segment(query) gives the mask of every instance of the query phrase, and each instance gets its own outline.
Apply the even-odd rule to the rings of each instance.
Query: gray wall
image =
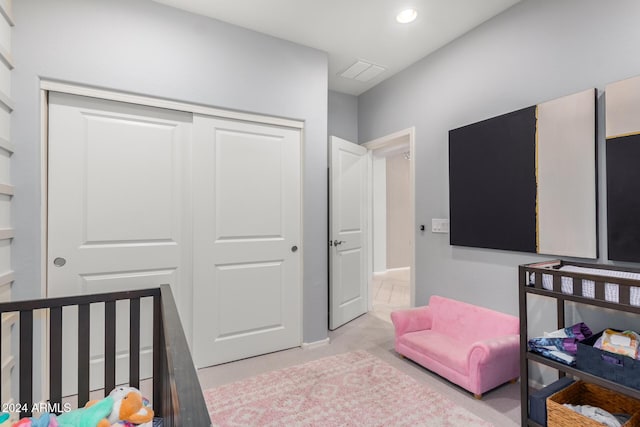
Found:
[[[12,43],[16,65],[12,89],[16,112],[12,120],[12,130],[16,151],[12,167],[12,178],[16,188],[13,216],[16,229],[13,254],[15,299],[38,297],[40,288],[41,219],[40,214],[41,182],[39,77],[47,78],[213,106],[304,120],[304,336],[305,343],[320,340],[327,336],[327,270],[326,229],[317,225],[327,223],[327,57],[325,53],[209,19],[173,9],[147,0],[20,0],[14,3],[14,13],[17,24]]]
[[[636,24],[640,11],[640,2],[629,0],[606,2],[595,0],[563,0],[547,1],[525,0],[510,9],[374,88],[359,97],[359,139],[363,142],[412,126],[416,127],[415,159],[416,163],[416,223],[430,225],[431,218],[448,218],[448,130],[521,108],[593,87],[603,90],[607,83],[640,74],[640,27]],[[517,264],[553,257],[449,246],[448,235],[416,232],[416,303],[426,304],[430,295],[439,294],[482,305],[513,314],[518,313]],[[606,207],[603,128],[604,121],[601,113],[598,143],[599,156],[599,201],[600,261],[606,261]],[[603,112],[604,96],[599,92],[599,113]]]
[[[332,91],[328,91],[328,136],[336,136],[352,142],[358,142],[358,98],[355,96]]]

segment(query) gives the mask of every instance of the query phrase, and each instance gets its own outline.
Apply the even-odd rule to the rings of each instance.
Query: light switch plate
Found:
[[[432,232],[435,233],[449,233],[449,219],[432,219]]]

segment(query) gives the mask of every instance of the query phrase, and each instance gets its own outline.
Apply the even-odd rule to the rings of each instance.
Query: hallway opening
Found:
[[[410,177],[411,155],[407,136],[406,140],[387,148],[373,151],[372,181],[373,205],[372,213],[373,225],[373,273],[371,279],[372,315],[389,322],[391,311],[411,307],[411,292],[410,285],[413,241],[410,213],[411,207]]]

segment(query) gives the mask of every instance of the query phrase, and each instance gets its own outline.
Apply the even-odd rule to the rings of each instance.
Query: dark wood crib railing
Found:
[[[163,419],[163,427],[185,426],[194,427],[205,427],[211,424],[201,388],[177,311],[176,305],[169,286],[163,284],[160,288],[87,295],[0,303],[0,316],[4,313],[19,313],[19,344],[18,348],[19,390],[19,403],[28,410],[20,412],[20,417],[30,416],[33,403],[33,339],[34,311],[43,310],[49,317],[49,403],[54,407],[62,407],[62,355],[63,307],[77,306],[78,316],[78,382],[77,387],[78,407],[82,407],[89,399],[90,340],[90,324],[91,304],[104,303],[104,393],[108,394],[116,385],[116,302],[128,300],[130,313],[129,358],[129,386],[140,388],[140,300],[151,298],[153,302],[153,327],[152,350],[153,356],[152,401],[155,414]],[[2,328],[0,328],[0,344],[2,341]],[[0,386],[2,381],[0,369]]]

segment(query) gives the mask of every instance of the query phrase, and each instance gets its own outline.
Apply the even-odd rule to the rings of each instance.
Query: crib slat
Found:
[[[140,353],[140,298],[132,298],[130,301],[130,337],[129,354],[130,364],[129,385],[139,389]]]
[[[63,328],[62,321],[62,307],[54,307],[50,309],[50,368],[49,372],[50,378],[49,384],[50,390],[50,402],[55,403],[61,403],[62,399],[62,332]]]
[[[80,304],[78,307],[78,407],[83,407],[89,401],[89,393],[90,341],[90,304]]]
[[[630,305],[630,286],[618,285],[619,291],[619,303],[621,304]]]
[[[595,299],[597,300],[604,301],[605,299],[605,286],[604,282],[600,281],[596,281],[595,284]]]
[[[153,297],[153,342],[152,346],[153,356],[153,396],[154,408],[158,411],[157,414],[164,414],[164,404],[162,400],[162,388],[164,384],[163,373],[163,366],[162,353],[163,349],[162,338],[162,316],[161,297],[159,295]]]
[[[562,286],[561,285],[561,276],[559,275],[553,275],[553,288],[554,292],[560,293],[561,291]]]
[[[581,278],[573,278],[573,295],[579,296],[583,296],[583,282]]]
[[[31,417],[31,409],[33,402],[32,388],[33,380],[33,354],[32,350],[33,344],[33,313],[30,311],[20,311],[20,343],[19,348],[20,352],[19,389],[19,401],[21,405],[26,405],[26,411],[20,412],[20,417]]]
[[[107,396],[115,387],[116,355],[116,301],[105,302],[105,380],[104,395]]]

